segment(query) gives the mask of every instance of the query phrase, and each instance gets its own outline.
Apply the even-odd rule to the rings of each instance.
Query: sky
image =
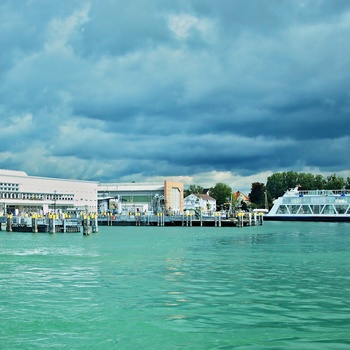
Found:
[[[350,176],[350,1],[345,0],[98,0],[0,0],[0,147],[0,168],[25,171],[28,175],[109,182],[159,182],[167,179],[207,188],[221,182],[248,194],[253,182],[265,183],[271,174],[284,171],[308,172],[327,176],[334,173],[345,177]]]

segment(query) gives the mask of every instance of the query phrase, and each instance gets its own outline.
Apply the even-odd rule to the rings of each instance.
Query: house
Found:
[[[206,194],[190,194],[190,195],[184,198],[184,210],[198,210],[214,212],[216,211],[216,200],[210,196]]]
[[[244,202],[247,206],[248,205],[250,204],[250,200],[248,196],[244,195],[242,192],[238,191],[232,194],[232,197],[234,205],[236,208],[240,208]]]

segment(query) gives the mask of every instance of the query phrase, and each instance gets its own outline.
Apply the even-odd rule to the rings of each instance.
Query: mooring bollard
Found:
[[[49,233],[55,233],[56,231],[56,226],[55,228],[56,224],[55,219],[56,215],[54,214],[50,214],[49,217]]]
[[[38,219],[37,215],[34,214],[32,217],[32,232],[34,233],[38,233]]]
[[[140,226],[141,220],[141,212],[140,214],[139,212],[135,214],[135,216],[136,226]]]
[[[98,225],[97,214],[93,214],[91,217],[91,223],[92,231],[93,233],[97,233],[98,231]]]
[[[243,226],[242,223],[243,222],[242,219],[242,214],[243,213],[239,212],[237,214],[238,223],[238,227],[242,227]]]
[[[49,233],[55,233],[56,229],[55,231],[55,220],[53,215],[51,213],[49,216]]]
[[[259,215],[259,220],[260,218],[259,222],[260,220],[260,225],[263,225],[263,215],[265,214],[261,213]]]
[[[86,215],[84,215],[83,220],[83,235],[90,235],[90,221],[88,216]]]
[[[67,227],[67,220],[68,216],[67,215],[62,219],[63,225],[63,232],[65,233],[71,229],[69,229]]]
[[[6,227],[6,231],[8,232],[12,232],[12,214],[8,214],[7,216]]]

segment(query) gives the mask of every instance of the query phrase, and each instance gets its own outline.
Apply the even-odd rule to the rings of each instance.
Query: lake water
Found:
[[[301,223],[265,222],[263,226],[238,228],[200,227],[99,227],[99,233],[84,237],[82,233],[38,234],[0,232],[0,349],[299,349],[350,349],[350,223]]]

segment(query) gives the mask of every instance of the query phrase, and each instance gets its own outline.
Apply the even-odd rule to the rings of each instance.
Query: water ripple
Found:
[[[350,280],[347,267],[350,261],[350,238],[344,232],[344,225],[301,225],[277,223],[261,227],[238,229],[178,228],[101,228],[100,233],[87,238],[76,234],[39,235],[23,234],[0,234],[0,343],[4,349],[72,348],[111,349],[184,349],[345,349],[349,347]]]

